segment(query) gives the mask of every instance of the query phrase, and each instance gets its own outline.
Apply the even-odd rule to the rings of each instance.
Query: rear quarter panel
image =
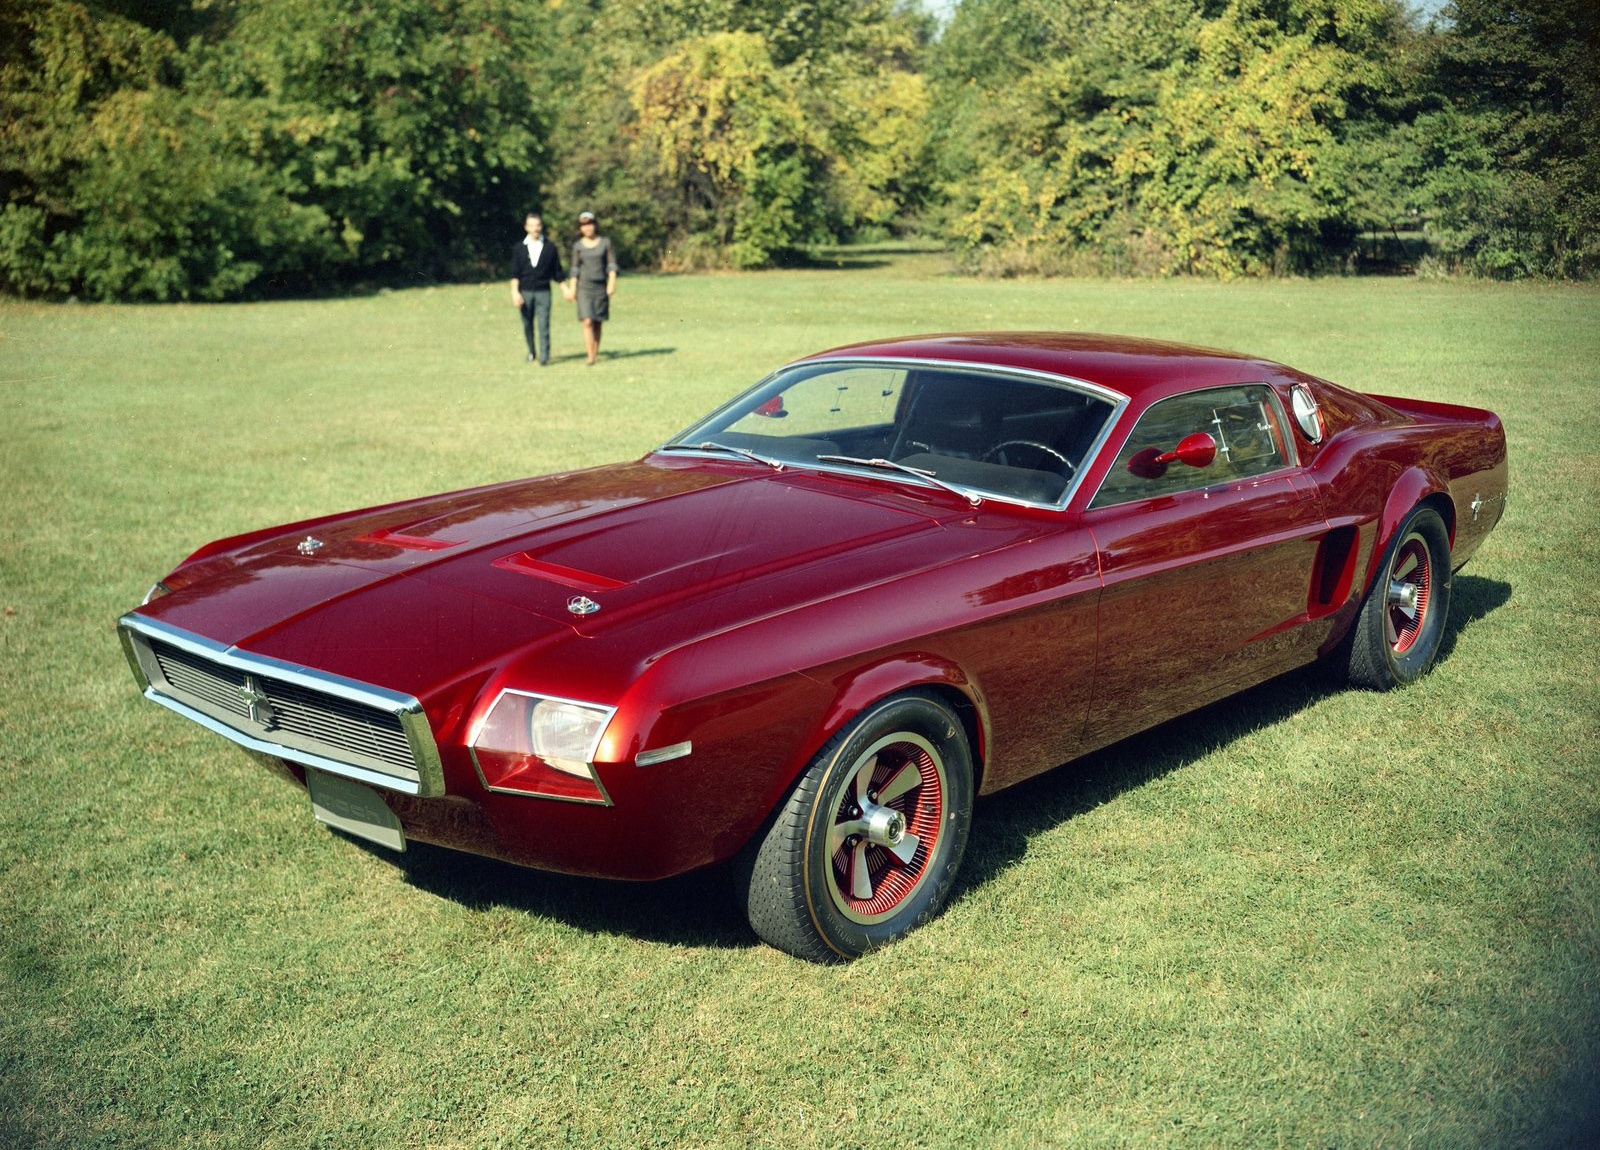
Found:
[[[1410,419],[1422,440],[1418,452],[1420,466],[1443,481],[1453,514],[1446,521],[1451,531],[1453,568],[1458,569],[1470,559],[1503,514],[1508,494],[1509,474],[1505,432],[1499,417],[1490,411],[1466,406],[1394,397],[1376,397]],[[1398,524],[1388,524],[1389,532]]]
[[[1346,635],[1374,578],[1378,563],[1398,527],[1416,506],[1428,501],[1444,520],[1452,542],[1452,568],[1459,568],[1474,554],[1504,508],[1507,479],[1505,435],[1497,415],[1480,409],[1393,397],[1361,395],[1322,381],[1299,377],[1289,382],[1310,384],[1330,421],[1323,443],[1313,446],[1296,430],[1309,477],[1317,484],[1329,524],[1356,533],[1356,575],[1336,626],[1322,648],[1328,651]]]

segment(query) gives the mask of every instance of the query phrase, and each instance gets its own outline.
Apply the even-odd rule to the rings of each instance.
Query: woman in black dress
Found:
[[[609,302],[616,289],[618,266],[613,245],[609,239],[598,234],[596,218],[592,212],[584,211],[578,217],[580,236],[574,244],[570,278],[564,293],[568,300],[576,300],[578,317],[582,324],[588,364],[593,365],[596,361],[600,347],[602,324],[609,319]]]

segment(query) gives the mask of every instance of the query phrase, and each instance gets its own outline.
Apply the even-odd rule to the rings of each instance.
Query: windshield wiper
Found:
[[[887,458],[865,458],[842,455],[825,454],[817,456],[818,462],[836,462],[884,470],[891,470],[912,476],[960,497],[973,506],[979,505],[983,498],[975,493],[961,488],[938,478],[933,470],[913,467]]]
[[[760,455],[747,449],[709,441],[696,444],[686,443],[670,443],[662,446],[659,450],[666,451],[678,450],[720,452],[736,455],[771,467],[779,472],[785,468],[781,461]]]

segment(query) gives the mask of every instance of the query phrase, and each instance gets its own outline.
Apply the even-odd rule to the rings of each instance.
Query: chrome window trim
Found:
[[[1260,379],[1213,385],[1174,393],[1151,402],[1120,438],[1110,454],[1110,461],[1113,467],[1132,433],[1150,412],[1169,401],[1232,388],[1261,387],[1267,391],[1282,429],[1280,433],[1285,462],[1283,467],[1241,479],[1230,479],[1169,493],[1175,495],[1225,486],[1235,482],[1251,482],[1301,469],[1298,446],[1288,432],[1285,411],[1277,390],[1269,380]],[[1162,497],[1146,495],[1098,506],[1094,503],[1112,471],[1109,467],[1095,491],[1085,502],[1084,511],[1098,511],[1127,506],[1145,499]],[[1102,442],[1096,444],[1096,450],[1107,445]]]
[[[125,653],[145,697],[250,750],[421,798],[444,794],[442,766],[436,742],[422,706],[413,696],[223,644],[153,619],[131,613],[119,618],[119,633]],[[398,718],[418,770],[415,778],[367,767],[259,737],[217,718],[161,690],[165,681],[149,644],[153,639],[248,674],[255,673],[392,714]]]
[[[989,501],[1062,512],[1071,502],[1131,399],[1126,394],[1088,380],[1037,369],[968,361],[909,357],[865,356],[861,357],[827,357],[799,360],[777,369],[662,444],[656,450],[681,441],[695,429],[709,423],[788,372],[802,368],[822,366],[848,368],[871,367],[952,369],[966,372],[1007,377],[1079,391],[1113,405],[1095,440],[1089,446],[1060,498],[1049,503],[1005,495],[953,482],[949,485]],[[864,474],[884,475],[888,472],[815,462],[783,460],[784,465],[829,473],[856,476]],[[727,457],[707,452],[704,457],[723,459]],[[676,455],[694,454],[679,448],[674,451]]]

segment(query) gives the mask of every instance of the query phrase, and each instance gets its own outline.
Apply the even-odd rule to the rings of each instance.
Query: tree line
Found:
[[[206,300],[338,290],[353,284],[497,275],[528,208],[560,221],[593,209],[634,266],[756,268],[793,259],[810,245],[909,234],[937,235],[977,272],[1233,276],[1349,270],[1381,249],[1375,237],[1415,237],[1404,258],[1447,273],[1584,278],[1600,275],[1600,7],[1591,0],[1454,0],[1428,19],[1395,0],[961,0],[944,26],[909,0],[8,0],[0,18],[0,291],[47,298]]]

